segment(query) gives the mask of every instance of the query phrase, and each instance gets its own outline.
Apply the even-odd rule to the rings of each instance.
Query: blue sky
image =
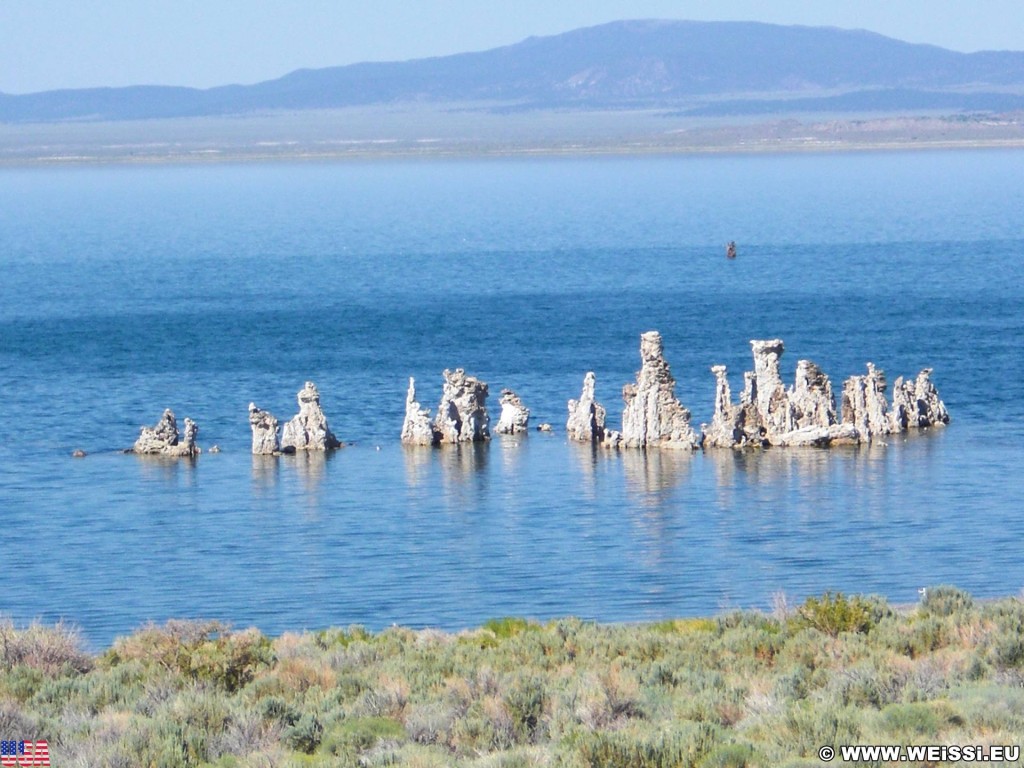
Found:
[[[158,84],[204,87],[230,83],[250,83],[274,78],[301,67],[322,67],[364,61],[400,60],[489,48],[513,43],[531,35],[547,35],[622,18],[666,18],[707,20],[742,20],[866,29],[912,42],[929,43],[956,50],[1024,50],[1024,0],[842,0],[713,0],[588,0],[570,3],[557,0],[520,0],[501,2],[486,0],[96,0],[0,0],[0,91],[11,93],[105,85]]]

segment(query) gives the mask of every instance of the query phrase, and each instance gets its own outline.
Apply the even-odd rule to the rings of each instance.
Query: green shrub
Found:
[[[844,669],[841,675],[832,676],[827,689],[833,700],[845,706],[880,708],[900,700],[907,685],[908,675],[906,669],[885,663],[882,659],[875,658],[865,660]]]
[[[17,665],[7,671],[0,680],[0,693],[18,702],[24,703],[36,695],[42,688],[46,680],[44,673],[40,669],[24,665]]]
[[[258,709],[259,713],[264,720],[271,722],[275,722],[285,726],[291,726],[295,724],[301,716],[301,712],[297,710],[281,698],[274,696],[268,696],[260,700]]]
[[[534,743],[540,734],[546,699],[544,681],[536,676],[515,681],[503,699],[512,723],[517,743]]]
[[[707,724],[684,721],[674,724],[671,728],[652,732],[631,730],[613,731],[589,731],[578,734],[575,743],[576,749],[584,764],[590,768],[689,768],[700,765],[702,759],[714,749],[721,735],[716,727]]]
[[[756,754],[752,745],[744,743],[730,743],[714,747],[699,763],[699,768],[746,768],[753,765],[762,764],[755,758]]]
[[[526,619],[517,617],[503,617],[490,619],[484,622],[482,628],[491,632],[499,639],[508,639],[526,631],[539,629],[538,625],[530,623]]]
[[[322,750],[334,754],[348,752],[361,753],[373,748],[381,740],[397,741],[405,739],[405,729],[402,724],[389,718],[373,717],[345,718],[334,725],[322,739]]]
[[[767,734],[786,755],[815,756],[822,745],[832,745],[857,743],[861,733],[860,720],[857,709],[836,706],[832,704],[805,701],[789,706]]]
[[[743,717],[745,692],[739,687],[724,686],[705,689],[688,696],[683,700],[676,714],[685,719],[716,724],[728,727],[734,724]]]
[[[953,711],[947,703],[919,703],[897,703],[886,706],[880,713],[880,724],[887,734],[896,737],[901,737],[905,740],[920,737],[928,737],[935,739],[954,719]]]
[[[640,683],[646,687],[667,688],[671,689],[679,684],[681,664],[675,659],[662,659],[646,666],[640,671]]]
[[[646,627],[652,631],[667,634],[687,634],[697,632],[716,632],[719,628],[719,623],[715,620],[704,618],[686,618],[665,620],[651,624]]]
[[[995,666],[1001,668],[1019,667],[1024,664],[1024,636],[1018,635],[1003,635],[994,639],[991,644],[990,659]]]
[[[873,633],[876,642],[904,656],[915,659],[947,646],[952,642],[954,629],[947,619],[926,613],[913,615],[906,619],[898,621],[888,620],[877,626]]]
[[[87,756],[85,764],[130,768],[145,766],[149,768],[192,768],[200,765],[203,760],[190,749],[190,745],[179,725],[167,719],[157,720],[135,717],[127,724],[124,731],[113,735],[109,740],[94,744],[92,753]]]
[[[844,632],[867,633],[875,623],[873,607],[868,601],[860,597],[848,598],[841,593],[826,592],[821,598],[811,596],[797,609],[796,626],[813,628],[830,636],[835,637]]]
[[[777,698],[783,701],[798,701],[806,698],[811,691],[813,670],[807,666],[799,664],[793,664],[774,678],[774,691]]]
[[[193,740],[195,755],[204,756],[206,752],[205,744],[209,737],[223,732],[230,720],[231,711],[228,699],[215,689],[202,687],[185,690],[154,716],[153,720],[167,719],[180,725],[186,736]]]
[[[997,668],[1002,670],[1018,668],[1024,665],[1024,604],[1016,600],[1004,600],[985,606],[982,610],[983,617],[994,624],[994,629],[986,637],[987,653],[987,660]]]
[[[317,646],[324,650],[338,647],[347,648],[354,642],[369,642],[374,638],[362,625],[352,625],[347,629],[331,628],[315,632],[313,636]]]
[[[171,620],[163,627],[150,626],[127,638],[120,638],[103,659],[107,666],[116,666],[127,660],[138,660],[147,665],[154,665],[194,681],[212,682],[230,692],[234,692],[252,680],[257,670],[270,664],[274,660],[270,640],[254,629],[231,633],[225,625],[215,621],[177,621]]]
[[[725,631],[713,646],[716,656],[730,658],[730,663],[738,672],[742,667],[751,670],[763,665],[771,666],[784,645],[784,639],[780,633],[780,626],[771,620],[759,624],[739,626]]]
[[[925,589],[920,608],[922,612],[932,616],[947,617],[966,612],[972,609],[974,604],[972,596],[965,591],[949,585],[939,585]]]
[[[1024,733],[1024,689],[987,682],[961,687],[950,692],[950,699],[970,729],[975,732],[999,732]]]
[[[777,634],[781,632],[782,626],[777,619],[757,611],[746,611],[736,610],[719,616],[716,622],[721,632],[743,628],[749,628],[772,634]]]
[[[293,725],[285,729],[282,735],[284,742],[294,750],[308,754],[315,753],[321,742],[325,728],[315,713],[306,713]]]

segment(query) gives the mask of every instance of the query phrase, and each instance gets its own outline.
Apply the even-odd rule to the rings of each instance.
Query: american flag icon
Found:
[[[44,740],[27,741],[23,740],[2,740],[0,744],[0,766],[7,767],[24,766],[50,766],[48,743]]]

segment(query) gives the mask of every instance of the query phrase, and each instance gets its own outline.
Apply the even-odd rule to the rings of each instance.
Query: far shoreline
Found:
[[[1020,114],[777,114],[754,120],[739,117],[708,120],[655,111],[541,111],[511,114],[407,105],[374,108],[110,122],[94,121],[0,124],[0,168],[35,167],[202,165],[272,163],[313,163],[488,159],[813,154],[937,150],[1024,149],[1024,116]]]
[[[904,141],[860,143],[803,143],[725,144],[714,146],[652,144],[644,146],[628,145],[489,147],[439,147],[426,150],[410,147],[392,150],[374,149],[326,152],[306,151],[270,153],[218,150],[181,154],[97,154],[37,155],[0,157],[0,168],[80,168],[110,166],[137,167],[342,163],[351,162],[432,161],[657,157],[770,156],[942,151],[983,151],[1024,149],[1024,138],[1008,140],[977,141],[973,140],[932,142]]]

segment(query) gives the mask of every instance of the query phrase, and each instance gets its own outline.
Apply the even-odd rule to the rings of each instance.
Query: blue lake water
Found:
[[[768,606],[778,591],[796,600],[831,589],[913,601],[920,586],[952,582],[980,596],[1016,594],[1024,587],[1024,230],[1024,151],[971,151],[828,155],[416,161],[278,165],[0,169],[0,613],[19,621],[69,619],[97,646],[150,620],[211,616],[271,633],[346,624],[465,627],[502,614],[632,621]],[[639,368],[639,334],[660,329],[680,396],[698,423],[711,419],[715,363],[727,363],[735,392],[751,365],[749,339],[782,337],[786,382],[801,357],[820,363],[835,385],[873,360],[893,380],[928,366],[954,420],[947,429],[860,449],[672,454],[593,451],[564,440],[566,405],[590,369],[613,423],[621,414],[621,388]],[[458,449],[408,450],[398,443],[408,376],[416,376],[420,402],[436,409],[443,369],[456,366],[490,382],[493,421],[501,388],[510,386],[555,431]],[[252,457],[246,407],[253,400],[285,421],[297,410],[295,395],[307,378],[316,382],[333,429],[350,446],[329,456]],[[200,444],[224,449],[189,463],[119,454],[167,407],[199,422]],[[724,259],[727,240],[738,241],[739,259]]]

